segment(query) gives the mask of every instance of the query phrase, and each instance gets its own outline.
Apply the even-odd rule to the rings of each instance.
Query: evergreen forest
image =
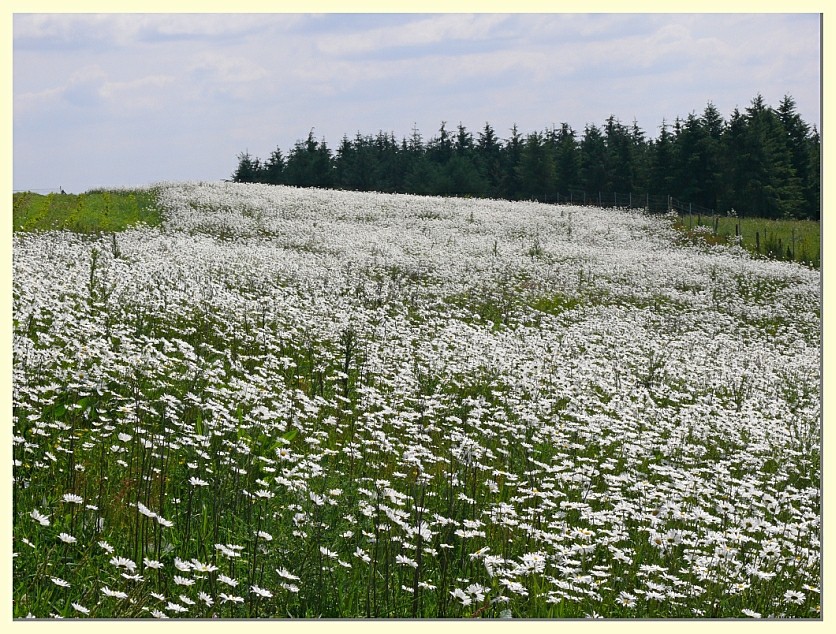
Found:
[[[820,136],[818,130],[801,119],[794,99],[787,94],[774,109],[758,94],[742,112],[736,107],[727,121],[710,101],[702,112],[670,123],[662,120],[657,137],[651,139],[636,121],[627,126],[612,115],[600,126],[587,123],[581,133],[564,122],[547,130],[522,133],[515,124],[503,140],[488,122],[475,135],[460,123],[454,131],[443,121],[436,135],[425,140],[416,127],[408,138],[396,139],[394,133],[356,134],[353,139],[344,136],[335,151],[322,139],[316,140],[313,130],[285,154],[278,146],[265,160],[242,152],[232,181],[352,190],[444,196],[461,196],[553,202],[576,196],[575,201],[593,201],[603,193],[635,196],[674,197],[720,214],[779,219],[820,219]]]

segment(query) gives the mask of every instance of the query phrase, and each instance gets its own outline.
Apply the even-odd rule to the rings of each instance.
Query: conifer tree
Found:
[[[239,183],[256,182],[259,175],[260,165],[257,158],[254,160],[249,153],[245,151],[238,156],[238,165],[235,171],[232,175],[232,180]]]
[[[557,190],[562,193],[568,193],[573,190],[581,189],[580,172],[580,154],[575,131],[566,123],[562,123],[555,137],[556,144],[555,151],[555,180]]]
[[[277,147],[271,154],[267,161],[263,164],[263,180],[265,183],[278,185],[283,183],[285,163],[281,149]]]
[[[501,162],[502,146],[491,125],[486,122],[483,130],[479,132],[475,147],[476,165],[487,186],[487,195],[494,197],[499,196],[502,180],[502,171]]]
[[[594,124],[588,124],[585,128],[580,144],[581,160],[581,176],[584,189],[590,196],[596,196],[600,193],[611,191],[607,165],[607,149],[605,140],[599,128]]]
[[[518,199],[521,193],[522,185],[518,167],[521,161],[523,140],[515,122],[510,130],[511,135],[506,141],[501,153],[502,163],[502,170],[503,176],[501,189],[503,198],[514,200]]]
[[[555,171],[553,158],[543,134],[535,132],[528,135],[522,147],[520,159],[517,169],[519,173],[522,193],[525,198],[540,200],[544,200],[549,193],[555,191]]]

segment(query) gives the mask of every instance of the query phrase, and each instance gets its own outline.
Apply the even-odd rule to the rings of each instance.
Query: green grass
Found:
[[[694,214],[681,216],[676,227],[692,236],[696,226],[708,227],[712,230],[710,234],[700,234],[710,243],[725,244],[733,241],[740,235],[740,245],[751,253],[775,259],[800,262],[819,268],[821,258],[820,248],[821,242],[820,223],[816,221],[800,220],[774,220],[759,218],[741,218],[722,216],[702,216]]]
[[[14,193],[13,198],[13,231],[69,230],[84,233],[92,233],[120,231],[140,222],[153,226],[162,222],[155,204],[155,193],[150,190],[94,190],[81,194],[55,194],[41,195],[30,192]]]

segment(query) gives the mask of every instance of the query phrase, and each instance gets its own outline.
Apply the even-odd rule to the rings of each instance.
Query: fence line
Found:
[[[601,191],[593,193],[577,190],[571,190],[566,193],[549,193],[530,197],[548,204],[564,204],[602,207],[607,208],[614,207],[640,209],[644,209],[651,213],[667,213],[673,211],[681,215],[693,214],[711,216],[716,215],[715,210],[693,203],[680,200],[669,195],[652,194],[641,192],[622,193],[618,192],[605,192]]]

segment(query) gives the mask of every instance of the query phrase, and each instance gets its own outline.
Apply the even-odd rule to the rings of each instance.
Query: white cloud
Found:
[[[198,38],[208,39],[240,37],[267,28],[282,30],[288,29],[299,23],[303,16],[286,16],[281,20],[265,20],[263,15],[251,14],[104,14],[18,14],[14,20],[14,39],[36,41],[46,44],[72,45],[80,48],[91,44],[106,42],[123,47],[139,41],[170,40]]]
[[[331,35],[317,40],[317,47],[321,52],[331,55],[345,55],[371,52],[398,47],[435,44],[442,42],[473,40],[482,40],[488,38],[497,26],[508,19],[506,15],[492,14],[466,15],[459,14],[443,14],[443,15],[424,18],[398,26],[370,29],[345,36]]]
[[[148,109],[162,107],[164,102],[160,93],[161,88],[171,84],[175,81],[175,77],[168,75],[152,75],[129,81],[106,82],[99,88],[99,94],[104,98],[122,107]]]
[[[204,52],[195,56],[194,61],[188,66],[188,71],[200,75],[207,75],[210,80],[225,83],[245,83],[261,80],[269,74],[267,70],[257,63],[244,57],[232,57],[224,54],[212,52]]]

